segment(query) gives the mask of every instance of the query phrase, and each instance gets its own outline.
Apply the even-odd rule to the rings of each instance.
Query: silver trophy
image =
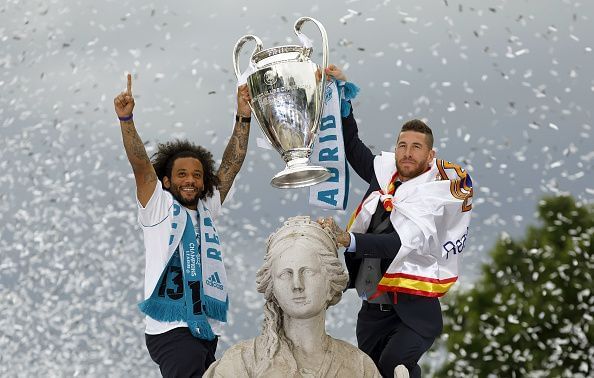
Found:
[[[304,43],[304,46],[289,45],[263,49],[261,40],[253,35],[247,35],[240,38],[234,48],[233,62],[236,75],[239,79],[242,75],[238,65],[239,54],[244,44],[249,41],[253,41],[257,44],[251,56],[247,82],[251,98],[250,107],[269,143],[279,152],[286,163],[285,169],[274,176],[270,185],[279,188],[297,188],[316,184],[328,179],[331,175],[325,167],[309,165],[309,159],[318,130],[324,104],[324,92],[326,77],[324,70],[310,60],[312,50],[311,43]],[[295,22],[294,29],[301,42],[310,40],[299,31],[307,20],[315,23],[322,35],[323,46],[322,67],[327,67],[328,45],[326,30],[319,21],[309,17],[301,17]]]

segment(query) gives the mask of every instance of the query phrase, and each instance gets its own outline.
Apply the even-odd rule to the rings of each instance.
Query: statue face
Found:
[[[273,293],[279,305],[286,315],[294,318],[305,319],[313,317],[326,309],[326,302],[329,282],[327,276],[321,266],[321,261],[315,249],[322,247],[313,242],[298,240],[276,256],[272,264],[272,270]]]

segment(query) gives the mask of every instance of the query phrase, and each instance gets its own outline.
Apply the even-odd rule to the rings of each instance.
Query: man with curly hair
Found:
[[[160,144],[151,162],[134,125],[132,112],[135,104],[132,94],[132,78],[127,76],[127,90],[114,97],[115,110],[120,122],[124,147],[135,177],[139,219],[144,234],[145,254],[145,300],[138,306],[146,316],[146,343],[150,356],[158,364],[163,377],[180,377],[201,376],[215,358],[220,322],[226,322],[228,300],[226,288],[227,282],[223,261],[223,251],[214,222],[244,161],[249,137],[251,109],[248,104],[249,94],[245,85],[238,88],[236,120],[231,138],[225,149],[220,167],[216,171],[212,154],[204,148],[182,139]]]

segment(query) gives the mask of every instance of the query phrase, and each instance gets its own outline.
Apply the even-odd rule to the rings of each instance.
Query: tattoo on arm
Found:
[[[135,174],[144,172],[143,177],[144,183],[156,182],[157,178],[143,143],[138,134],[132,121],[127,121],[125,122],[121,122],[121,128],[124,147],[129,161]]]
[[[235,178],[241,167],[245,159],[249,137],[249,132],[250,124],[245,122],[236,122],[233,133],[227,145],[223,155],[221,164],[218,171],[217,175],[220,181],[220,185],[219,189],[221,196],[221,202],[223,202],[227,195]]]
[[[158,179],[154,169],[150,172],[145,174],[144,177],[144,183],[148,184],[152,183],[155,183],[157,180]]]

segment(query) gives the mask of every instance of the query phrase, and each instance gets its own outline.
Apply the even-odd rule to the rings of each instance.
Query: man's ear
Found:
[[[163,184],[164,188],[169,189],[171,185],[171,183],[168,177],[166,176],[164,176],[163,179]]]
[[[435,157],[436,154],[435,149],[431,149],[430,153],[429,154],[430,161],[429,164],[431,164],[431,163]]]

